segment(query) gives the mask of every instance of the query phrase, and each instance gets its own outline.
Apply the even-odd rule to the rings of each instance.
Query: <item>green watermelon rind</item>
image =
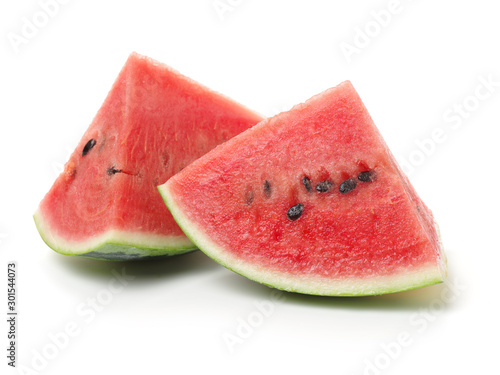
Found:
[[[71,256],[78,256],[95,259],[123,261],[141,259],[147,259],[152,257],[171,256],[183,254],[197,249],[196,245],[184,236],[170,237],[140,233],[135,233],[120,231],[108,231],[98,236],[91,240],[80,243],[69,242],[58,236],[50,230],[40,210],[36,210],[33,216],[38,231],[44,242],[55,251],[61,254]],[[166,243],[170,245],[165,246]]]
[[[189,239],[203,252],[218,263],[232,271],[249,279],[280,290],[304,294],[330,296],[363,296],[387,294],[410,290],[441,283],[446,277],[446,266],[433,264],[423,266],[410,272],[406,270],[400,274],[392,276],[382,276],[370,279],[349,279],[342,282],[323,278],[312,278],[308,280],[301,276],[291,276],[278,272],[245,263],[221,249],[216,243],[212,241],[196,223],[189,219],[185,212],[176,203],[175,198],[168,189],[168,183],[157,188],[174,218]],[[445,258],[441,262],[446,263]]]

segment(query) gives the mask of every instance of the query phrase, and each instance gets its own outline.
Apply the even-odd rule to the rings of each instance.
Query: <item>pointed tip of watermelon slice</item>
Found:
[[[155,234],[133,233],[126,231],[111,230],[82,241],[72,241],[57,235],[55,230],[50,229],[50,225],[41,210],[37,209],[33,216],[38,231],[43,241],[52,249],[60,254],[72,256],[79,256],[96,259],[124,261],[128,260],[147,259],[153,257],[180,255],[197,249],[195,245],[188,239],[184,236],[180,236],[169,238]]]
[[[225,105],[231,106],[235,103],[233,99],[226,95],[218,91],[214,90],[190,77],[181,73],[180,71],[162,62],[145,55],[143,55],[133,50],[129,55],[126,63],[123,67],[131,70],[135,69],[139,66],[159,67],[163,70],[169,72],[173,75],[183,80],[199,90],[208,92],[214,94],[221,102],[225,102]],[[256,120],[262,120],[266,117],[264,115],[238,102],[238,106],[247,113],[255,117]]]

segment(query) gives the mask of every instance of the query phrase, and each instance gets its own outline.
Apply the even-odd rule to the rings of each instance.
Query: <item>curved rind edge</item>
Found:
[[[443,282],[446,274],[442,272],[441,265],[432,264],[413,271],[391,276],[385,276],[369,279],[352,279],[343,281],[314,278],[294,277],[245,263],[220,249],[195,223],[188,219],[181,208],[176,204],[175,199],[168,189],[169,181],[167,183],[158,187],[159,192],[174,218],[186,235],[198,248],[215,261],[234,272],[254,281],[277,289],[304,294],[331,296],[364,296],[385,294],[405,291]]]
[[[55,251],[61,254],[71,256],[80,256],[93,259],[122,261],[142,259],[147,259],[152,257],[169,256],[178,255],[192,251],[197,250],[196,246],[188,239],[180,236],[169,238],[163,236],[140,233],[132,233],[123,231],[111,230],[104,233],[88,241],[77,243],[72,243],[52,233],[45,221],[41,211],[38,208],[33,217],[38,231],[41,237],[46,244]],[[165,247],[166,239],[168,239],[169,245]]]

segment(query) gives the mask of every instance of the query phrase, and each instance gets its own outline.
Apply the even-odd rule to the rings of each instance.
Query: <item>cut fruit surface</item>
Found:
[[[265,120],[203,156],[158,188],[175,219],[187,235],[201,250],[226,267],[255,281],[284,290],[317,295],[371,295],[401,291],[442,282],[446,275],[446,264],[437,229],[431,212],[421,200],[399,167],[350,82],[344,82],[275,117]]]
[[[34,216],[37,227],[44,241],[59,253],[107,259],[132,259],[150,256],[179,254],[196,248],[175,222],[158,193],[156,186],[163,183],[190,163],[216,146],[259,122],[263,118],[231,100],[181,75],[170,68],[151,59],[133,53],[126,62],[101,108],[68,161],[63,171],[42,201]]]

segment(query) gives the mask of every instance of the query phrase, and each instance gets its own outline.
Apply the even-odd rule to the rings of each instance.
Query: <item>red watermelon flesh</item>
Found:
[[[35,215],[35,220],[40,233],[48,245],[57,251],[65,254],[110,259],[129,259],[138,257],[177,254],[196,248],[180,229],[163,203],[156,187],[212,148],[259,122],[261,117],[233,101],[214,92],[183,76],[164,65],[134,53],[130,56],[115,82],[104,103],[65,166],[64,170],[42,201]]]
[[[441,282],[446,276],[445,259],[433,215],[419,197],[399,167],[350,82],[344,82],[279,115],[264,121],[203,156],[158,188],[174,217],[191,240],[202,250],[221,264],[248,278],[283,290],[322,295],[369,295],[401,291]]]

